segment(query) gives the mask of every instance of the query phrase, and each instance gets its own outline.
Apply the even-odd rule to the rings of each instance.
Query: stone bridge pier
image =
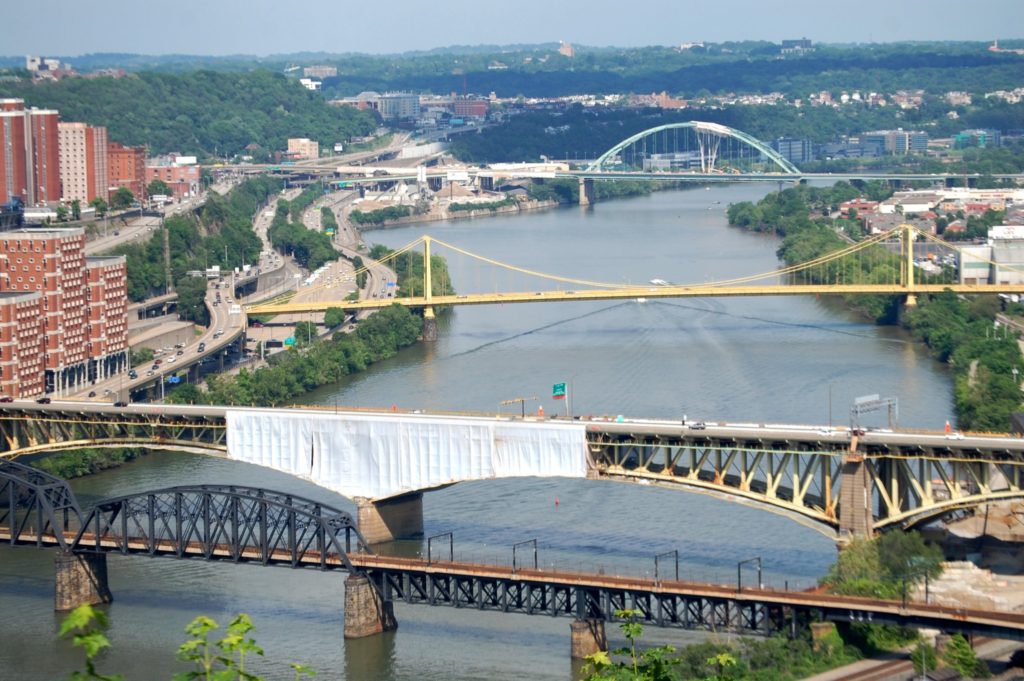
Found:
[[[108,586],[106,554],[69,553],[61,551],[55,557],[55,611],[70,611],[82,605],[94,605],[112,602],[112,595]]]

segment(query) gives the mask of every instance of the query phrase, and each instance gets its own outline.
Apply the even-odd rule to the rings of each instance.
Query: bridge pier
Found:
[[[423,518],[422,493],[417,492],[379,501],[372,501],[363,499],[357,500],[357,527],[366,541],[371,544],[386,542],[404,538],[423,537]]]
[[[362,638],[397,629],[397,623],[393,611],[393,602],[385,600],[379,591],[366,575],[352,574],[345,580],[344,631],[344,639]]]
[[[422,336],[424,342],[436,342],[438,337],[436,317],[432,306],[429,306],[424,309],[424,318]]]
[[[61,551],[55,557],[55,611],[70,611],[82,605],[92,605],[112,602],[112,595],[108,586],[106,554],[87,554],[69,553]]]
[[[850,535],[864,537],[872,536],[873,528],[873,517],[870,499],[870,482],[867,467],[861,455],[851,452],[844,457],[841,470],[841,485],[839,509],[839,527],[841,535]],[[855,439],[851,444],[851,450],[856,447]]]
[[[592,179],[579,178],[579,206],[585,206],[592,205],[597,199],[595,189],[595,181]]]
[[[600,619],[576,619],[570,624],[571,640],[571,658],[575,660],[581,660],[599,652],[608,650],[608,645],[605,633],[604,621]]]

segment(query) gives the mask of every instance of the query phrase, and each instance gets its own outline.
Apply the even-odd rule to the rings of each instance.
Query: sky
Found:
[[[42,4],[18,0],[5,0],[1,23],[0,54],[5,56],[36,55],[70,56],[100,52],[215,55],[239,54],[264,55],[311,52],[388,54],[456,45],[565,42],[595,46],[675,45],[694,41],[771,40],[806,37],[819,42],[888,42],[908,40],[985,40],[1024,37],[1024,0],[728,0],[514,0],[507,2],[480,0],[181,0],[163,3],[152,0],[50,0]]]

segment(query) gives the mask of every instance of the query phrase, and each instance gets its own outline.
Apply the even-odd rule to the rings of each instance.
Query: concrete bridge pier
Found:
[[[581,660],[600,651],[608,651],[607,639],[605,635],[605,628],[603,619],[576,619],[570,624],[571,640],[571,658],[575,660]]]
[[[423,537],[423,517],[422,492],[416,492],[378,501],[362,499],[357,500],[357,527],[366,541],[371,544],[392,541],[399,539]]]
[[[841,484],[839,510],[839,526],[841,535],[849,535],[861,537],[870,537],[873,531],[873,516],[869,494],[870,482],[867,468],[862,455],[852,451],[844,457],[841,470]],[[855,449],[857,442],[851,442],[851,450]]]
[[[397,623],[393,611],[393,602],[384,600],[380,592],[367,576],[353,573],[345,581],[344,638],[349,639],[362,638],[397,629]]]
[[[55,556],[55,611],[70,611],[82,605],[92,605],[112,602],[112,595],[108,586],[106,554],[83,554],[60,552]]]
[[[432,306],[429,306],[424,309],[424,319],[422,335],[423,341],[428,342],[436,342],[438,337],[436,317]]]
[[[595,182],[593,179],[583,178],[579,178],[579,205],[586,206],[596,203],[597,198],[595,188]]]

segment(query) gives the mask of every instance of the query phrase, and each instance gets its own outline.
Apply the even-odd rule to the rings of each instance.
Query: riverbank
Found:
[[[472,219],[505,215],[512,215],[555,208],[564,204],[560,201],[548,200],[532,200],[518,201],[513,205],[508,205],[490,209],[479,209],[464,211],[430,210],[426,213],[398,218],[384,220],[379,223],[369,223],[358,225],[359,231],[363,232],[408,226],[424,223]]]
[[[991,332],[1002,305],[996,296],[974,297],[968,300],[947,292],[919,297],[915,307],[905,307],[900,315],[900,296],[845,296],[847,305],[879,324],[899,324],[927,347],[938,360],[949,365],[954,373],[954,405],[959,429],[1007,433],[1011,427],[1009,414],[1021,408],[1021,390],[1013,375],[1014,368],[1024,366],[1024,357],[1014,334]],[[800,187],[772,193],[756,203],[745,202],[729,205],[729,224],[751,231],[772,232],[783,239],[777,255],[789,266],[811,261],[849,246],[837,233],[849,227],[849,220],[828,218],[829,206],[857,197],[861,191],[844,182],[828,188]],[[875,246],[859,259],[844,258],[801,273],[802,279],[815,283],[886,283],[898,281],[900,263],[897,255]],[[956,274],[948,269],[937,273],[918,272],[915,276],[921,282],[942,283],[951,281]]]
[[[148,452],[143,448],[88,448],[61,452],[55,454],[24,457],[23,462],[47,473],[66,480],[93,474],[118,467],[141,456]]]

